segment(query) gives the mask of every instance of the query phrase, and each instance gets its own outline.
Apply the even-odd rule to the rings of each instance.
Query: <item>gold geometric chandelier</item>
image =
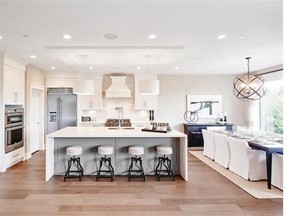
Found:
[[[249,69],[249,61],[252,57],[246,57],[246,58],[248,62],[248,73],[243,74],[235,78],[234,83],[233,81],[234,89],[234,95],[239,99],[247,101],[251,101],[260,99],[264,94],[265,94],[266,90],[264,83],[264,78],[260,75],[254,75],[250,74]]]

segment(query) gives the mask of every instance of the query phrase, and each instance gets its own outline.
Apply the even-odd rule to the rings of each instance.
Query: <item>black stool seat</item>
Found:
[[[79,181],[83,180],[81,178],[84,174],[84,170],[82,166],[81,165],[80,161],[80,157],[75,157],[78,155],[82,154],[82,147],[80,146],[71,146],[66,148],[66,154],[70,156],[72,156],[68,161],[68,167],[66,173],[65,171],[64,182],[65,182],[67,178],[79,178]],[[72,163],[77,169],[78,170],[71,170]]]

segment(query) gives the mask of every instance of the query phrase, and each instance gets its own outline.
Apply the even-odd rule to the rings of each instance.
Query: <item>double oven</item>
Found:
[[[22,147],[24,146],[24,108],[20,107],[6,107],[5,110],[5,153],[7,153]]]

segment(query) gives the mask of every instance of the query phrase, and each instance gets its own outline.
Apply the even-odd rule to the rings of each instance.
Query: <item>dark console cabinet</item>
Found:
[[[225,126],[227,131],[232,131],[233,127],[233,124],[228,124],[228,123],[223,125],[214,123],[216,124],[184,124],[184,131],[188,138],[188,147],[203,147],[203,142],[202,129],[207,129],[208,125],[210,127],[217,126],[217,127],[221,126]]]

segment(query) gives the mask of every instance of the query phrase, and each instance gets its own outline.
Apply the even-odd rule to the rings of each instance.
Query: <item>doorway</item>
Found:
[[[30,92],[30,102],[29,119],[28,146],[30,146],[30,151],[29,151],[31,155],[39,150],[44,150],[44,89],[35,88],[31,87]]]

